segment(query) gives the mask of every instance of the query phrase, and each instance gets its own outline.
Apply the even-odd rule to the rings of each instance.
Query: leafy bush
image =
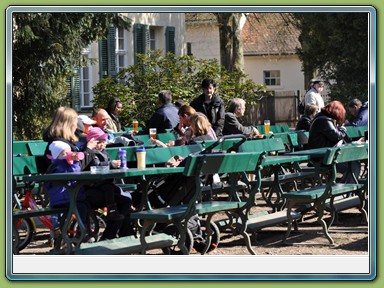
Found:
[[[257,85],[251,80],[247,79],[245,74],[237,72],[229,72],[223,67],[219,65],[217,59],[213,59],[207,60],[197,59],[192,56],[177,56],[171,53],[163,57],[161,49],[138,55],[139,63],[122,70],[117,74],[116,79],[108,78],[101,79],[93,88],[95,107],[106,107],[108,102],[111,97],[119,97],[123,103],[123,109],[120,118],[123,125],[129,126],[133,119],[139,120],[139,125],[144,126],[146,121],[150,118],[157,106],[157,96],[160,90],[170,90],[173,96],[173,100],[181,99],[189,103],[196,97],[202,93],[201,84],[202,80],[207,77],[215,79],[217,83],[216,93],[227,103],[234,97],[238,97],[242,98],[250,105],[256,105],[259,98],[267,94],[265,85]]]

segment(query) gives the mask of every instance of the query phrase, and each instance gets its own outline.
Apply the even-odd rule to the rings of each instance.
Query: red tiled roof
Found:
[[[271,55],[292,54],[296,54],[296,48],[301,46],[298,39],[300,33],[298,29],[291,23],[292,17],[289,13],[249,13],[247,16],[247,20],[242,30],[243,40],[243,47],[244,55]]]

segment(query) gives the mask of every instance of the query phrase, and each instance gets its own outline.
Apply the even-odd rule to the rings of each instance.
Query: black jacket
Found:
[[[204,92],[192,101],[189,106],[193,107],[197,112],[200,112],[206,115],[211,124],[213,129],[218,137],[222,135],[222,131],[224,126],[225,112],[225,106],[223,100],[215,94],[213,94],[212,98],[210,103],[204,105],[205,97]]]
[[[334,120],[321,112],[317,114],[313,120],[309,133],[308,145],[308,149],[320,148],[325,147],[332,147],[336,145],[339,141],[347,138],[346,131],[344,127],[340,128],[335,126],[333,122]]]
[[[302,130],[309,131],[310,129],[311,121],[310,117],[306,116],[307,115],[302,115],[300,119],[297,124],[296,128],[297,132],[298,130]]]

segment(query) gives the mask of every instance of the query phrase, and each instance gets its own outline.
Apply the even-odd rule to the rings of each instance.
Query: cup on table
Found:
[[[269,134],[270,126],[270,120],[264,120],[264,122],[265,134]]]
[[[150,128],[149,130],[149,134],[150,138],[157,139],[157,129],[155,128]]]
[[[132,123],[133,130],[134,132],[138,132],[138,121],[134,120]]]

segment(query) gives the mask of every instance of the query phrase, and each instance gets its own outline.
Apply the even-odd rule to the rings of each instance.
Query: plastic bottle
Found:
[[[137,166],[138,169],[145,169],[146,165],[146,154],[145,147],[141,147],[136,150]]]
[[[125,169],[126,167],[126,151],[120,148],[119,147],[118,154],[118,158],[121,162],[120,167],[120,169]]]

